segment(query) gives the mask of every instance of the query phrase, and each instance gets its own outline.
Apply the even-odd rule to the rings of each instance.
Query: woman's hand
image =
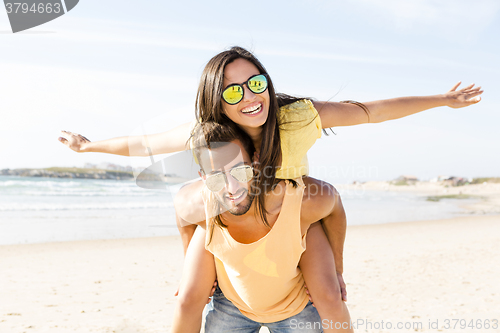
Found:
[[[92,142],[82,135],[66,131],[61,131],[61,137],[58,138],[59,141],[67,146],[71,149],[76,152],[84,152],[84,149],[86,144]]]
[[[452,89],[445,94],[446,102],[447,106],[454,108],[461,108],[467,106],[478,103],[481,99],[480,95],[484,92],[480,87],[473,88],[475,84],[472,84],[462,89],[457,91],[456,89],[460,86],[461,82],[458,82]]]

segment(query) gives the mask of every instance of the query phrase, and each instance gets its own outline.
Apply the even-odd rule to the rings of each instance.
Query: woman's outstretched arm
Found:
[[[186,123],[168,131],[156,134],[137,136],[121,137],[105,140],[92,142],[82,135],[66,131],[61,131],[61,135],[58,140],[74,151],[79,152],[96,152],[127,156],[146,156],[176,152],[185,150],[188,148],[186,144],[190,136],[190,129],[193,123]]]
[[[480,87],[474,88],[474,84],[468,86],[462,89],[456,90],[462,82],[459,82],[446,93],[437,95],[427,96],[404,97],[368,102],[364,103],[368,110],[367,112],[357,105],[348,103],[328,102],[313,102],[321,119],[323,129],[338,126],[348,126],[366,123],[377,123],[400,118],[433,108],[443,106],[455,108],[465,107],[477,103],[481,100],[480,96],[483,92]]]

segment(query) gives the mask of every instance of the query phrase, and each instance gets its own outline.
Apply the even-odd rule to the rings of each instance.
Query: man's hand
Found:
[[[342,300],[345,302],[347,301],[347,294],[346,285],[343,278],[342,273],[337,272],[337,276],[340,288]],[[313,304],[314,307],[314,302],[311,296],[307,287],[307,285],[305,285],[306,293],[307,294],[309,299]]]
[[[342,299],[345,303],[347,300],[347,294],[346,285],[343,278],[342,273],[337,272],[337,276],[341,292],[342,298]]]

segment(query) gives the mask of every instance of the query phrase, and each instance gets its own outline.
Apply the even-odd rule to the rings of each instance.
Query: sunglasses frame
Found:
[[[268,74],[265,73],[261,74],[257,74],[252,76],[247,80],[241,84],[235,83],[228,85],[222,92],[221,96],[223,101],[230,105],[235,105],[239,103],[244,97],[244,90],[243,85],[247,85],[247,88],[255,94],[261,94],[265,92],[268,88],[269,84],[268,79]],[[237,102],[233,103],[229,103],[224,97],[224,92],[228,89],[235,86],[237,86],[241,87],[242,92],[241,97]],[[266,81],[266,88],[261,92],[254,92],[250,87],[248,83],[252,78],[263,75]]]
[[[218,192],[227,185],[227,172],[234,179],[239,182],[245,182],[236,178],[231,172],[236,169],[246,168],[244,169],[250,168],[252,171],[252,178],[246,182],[251,180],[253,177],[254,172],[254,168],[250,165],[246,165],[241,165],[224,172],[222,171],[221,171],[216,174],[208,175],[202,170],[200,171],[205,178],[205,185],[210,191],[214,192]],[[211,189],[210,188],[207,184],[206,179],[212,176],[212,177],[219,176],[217,175],[222,175],[224,180],[224,186],[222,186],[219,190],[215,190]]]

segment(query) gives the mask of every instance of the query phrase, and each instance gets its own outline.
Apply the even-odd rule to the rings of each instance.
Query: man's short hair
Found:
[[[237,126],[236,124],[232,123],[221,124],[216,122],[205,122],[197,124],[192,133],[192,148],[195,156],[202,169],[201,160],[201,154],[203,150],[210,149],[216,149],[224,146],[235,140],[239,140],[251,159],[255,152],[255,148],[252,140],[247,133]]]

